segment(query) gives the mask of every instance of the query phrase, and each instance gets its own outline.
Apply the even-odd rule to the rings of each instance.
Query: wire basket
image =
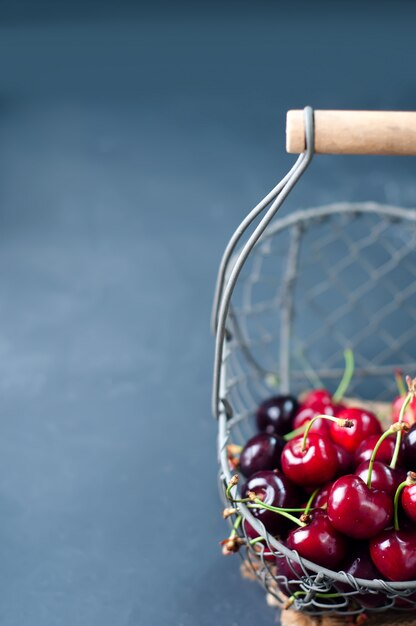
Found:
[[[243,444],[255,433],[254,413],[259,403],[279,391],[296,395],[320,381],[332,391],[343,372],[343,350],[348,346],[354,350],[356,370],[351,389],[353,394],[364,399],[391,401],[395,393],[394,368],[416,373],[416,331],[416,211],[371,203],[345,203],[298,211],[283,219],[273,221],[274,215],[311,161],[314,150],[314,113],[309,107],[304,110],[306,147],[289,173],[244,220],[231,239],[221,263],[214,304],[213,323],[216,339],[213,396],[213,412],[219,421],[218,448],[220,467],[220,490],[226,504],[225,489],[232,476],[227,457],[227,444]],[[331,571],[300,557],[269,534],[243,503],[239,508],[243,517],[265,540],[256,547],[247,545],[244,554],[262,585],[282,603],[287,595],[295,597],[295,608],[311,613],[331,612],[353,614],[365,611],[383,611],[391,608],[409,610],[416,604],[416,581],[394,582],[358,579],[341,571]],[[241,236],[262,212],[266,213],[244,245],[237,249]],[[281,566],[277,567],[273,555],[279,558]]]

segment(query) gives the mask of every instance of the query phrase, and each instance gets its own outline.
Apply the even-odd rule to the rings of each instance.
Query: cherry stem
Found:
[[[307,525],[289,513],[285,510],[263,503],[260,499],[256,498],[252,500],[252,504],[247,504],[248,508],[260,508],[268,510],[276,513],[290,520],[299,526],[303,527]]]
[[[309,421],[306,427],[303,438],[301,451],[304,452],[306,451],[307,443],[307,437],[312,426],[315,421],[319,419],[325,419],[331,421],[335,423],[341,427],[348,427],[348,428],[353,426],[353,421],[349,420],[340,419],[332,416],[324,415],[317,415]]]
[[[406,390],[404,385],[403,378],[401,370],[395,370],[395,379],[398,391],[400,396],[405,397],[406,395]]]
[[[397,432],[395,446],[392,458],[390,465],[390,468],[395,469],[398,457],[400,450],[402,435],[402,431],[400,430]],[[402,405],[399,416],[398,423],[401,424],[403,423],[404,415],[406,410],[413,398],[414,393],[409,392],[406,397]]]
[[[371,489],[371,482],[373,467],[375,460],[376,455],[379,448],[385,439],[392,434],[394,434],[395,430],[392,426],[382,434],[374,447],[371,455],[368,469],[367,486]]]
[[[344,351],[345,367],[344,372],[341,380],[339,384],[337,389],[333,395],[333,399],[336,404],[338,404],[344,396],[349,386],[353,376],[354,370],[354,355],[352,349],[347,349]]]
[[[303,511],[303,515],[308,515],[310,510],[311,510],[311,507],[314,500],[319,491],[320,491],[321,487],[317,487],[313,492],[308,500],[305,508]]]
[[[399,484],[395,493],[394,500],[394,528],[396,531],[400,530],[399,526],[398,515],[399,502],[402,491],[407,486],[416,484],[416,476],[415,472],[408,472],[406,480]]]
[[[233,499],[231,493],[231,489],[238,484],[239,480],[239,478],[238,474],[235,474],[228,483],[225,494],[227,498],[228,499],[232,501]]]
[[[229,537],[231,539],[237,535],[238,534],[237,531],[242,521],[242,515],[238,515],[235,520]]]

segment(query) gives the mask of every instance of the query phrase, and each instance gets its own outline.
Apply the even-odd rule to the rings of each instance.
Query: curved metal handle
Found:
[[[225,326],[233,292],[240,273],[250,253],[277,212],[310,163],[314,153],[314,113],[312,107],[305,107],[304,112],[304,122],[306,137],[306,149],[299,157],[294,165],[278,185],[255,207],[243,221],[232,236],[227,246],[220,265],[215,294],[212,320],[213,328],[216,336],[215,347],[212,401],[212,410],[214,417],[218,417],[223,408],[220,404],[225,402],[220,397],[220,381],[224,344],[226,337],[226,330]],[[268,205],[269,207],[265,214],[243,247],[228,275],[228,270],[234,249],[244,233],[254,220]]]

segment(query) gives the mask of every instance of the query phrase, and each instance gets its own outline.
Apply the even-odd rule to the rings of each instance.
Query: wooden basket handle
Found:
[[[314,110],[315,132],[315,152],[323,154],[407,155],[416,155],[416,112],[376,111],[352,111]],[[302,153],[305,149],[304,118],[304,110],[291,110],[287,112],[286,135],[286,148],[288,153]]]

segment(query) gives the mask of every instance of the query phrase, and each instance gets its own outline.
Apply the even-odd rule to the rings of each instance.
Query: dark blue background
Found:
[[[209,333],[209,315],[215,274],[222,249],[237,222],[283,174],[293,159],[284,153],[284,114],[292,107],[413,109],[416,101],[414,25],[416,6],[413,2],[271,2],[156,3],[144,8],[140,3],[1,3],[0,8],[0,559],[0,623],[5,626],[247,626],[272,624],[274,617],[257,585],[239,580],[239,558],[221,558],[218,542],[225,534],[216,487],[215,424],[209,416],[213,341]],[[319,157],[282,212],[336,200],[375,200],[411,206],[416,205],[415,159]]]

